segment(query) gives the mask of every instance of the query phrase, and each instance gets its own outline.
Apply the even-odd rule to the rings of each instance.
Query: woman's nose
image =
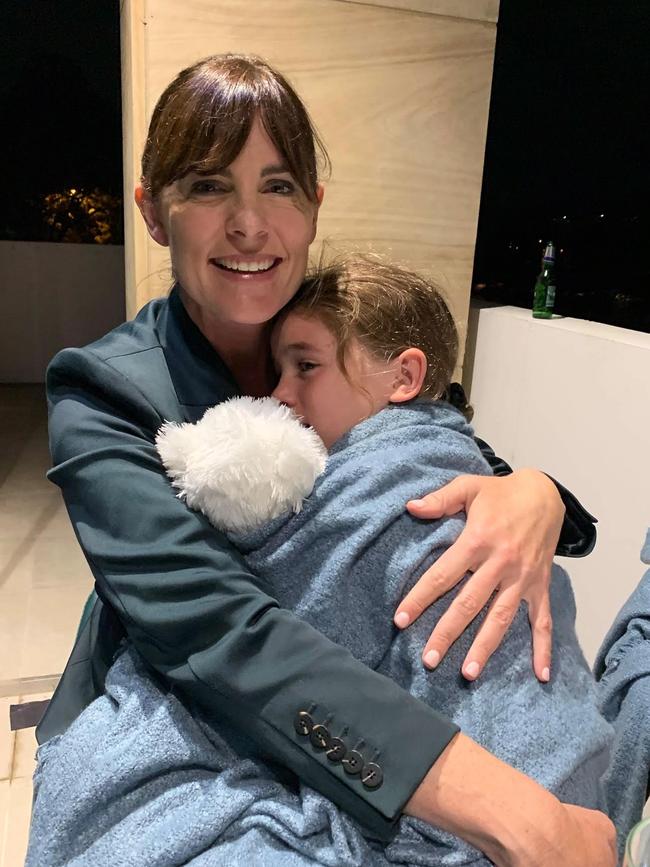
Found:
[[[234,200],[226,222],[226,233],[233,238],[242,241],[264,242],[268,235],[268,229],[262,205],[255,196],[250,197],[239,197]]]

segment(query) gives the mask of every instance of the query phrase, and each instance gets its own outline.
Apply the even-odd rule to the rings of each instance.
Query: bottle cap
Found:
[[[549,261],[554,262],[555,260],[555,246],[553,242],[549,241],[546,246],[543,258],[545,261]]]

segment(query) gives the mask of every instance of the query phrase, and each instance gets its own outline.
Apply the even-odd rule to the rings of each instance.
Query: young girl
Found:
[[[198,425],[166,426],[158,437],[158,448],[175,485],[191,506],[202,510],[228,534],[283,607],[291,609],[364,662],[452,718],[477,741],[567,801],[596,809],[604,805],[600,781],[607,767],[611,730],[597,711],[594,683],[574,632],[575,604],[567,575],[556,566],[552,586],[554,641],[559,653],[550,684],[541,684],[527,673],[531,631],[523,604],[505,641],[479,682],[469,684],[458,675],[459,665],[483,619],[482,605],[467,596],[477,615],[473,626],[442,661],[420,658],[427,634],[450,600],[440,600],[409,629],[397,631],[389,616],[416,577],[452,543],[464,525],[462,516],[440,520],[434,531],[405,512],[403,504],[463,472],[490,474],[463,416],[442,400],[456,363],[457,337],[453,320],[439,292],[418,275],[367,259],[352,258],[310,279],[276,321],[272,338],[273,355],[280,378],[272,400],[238,399],[210,410]],[[393,842],[380,850],[352,821],[323,798],[303,787],[300,796],[265,797],[264,813],[273,815],[283,845],[315,859],[328,851],[328,863],[345,864],[351,851],[366,853],[358,863],[476,864],[488,862],[467,844],[418,820],[403,818]],[[345,719],[334,718],[327,708],[308,704],[295,710],[295,739],[306,740],[368,788],[390,787],[374,745],[347,737]],[[251,851],[250,833],[262,834],[261,826],[227,842],[230,864]],[[319,834],[307,834],[316,800],[322,826]],[[263,792],[261,780],[248,782],[248,793]],[[235,731],[225,739],[236,743]]]
[[[291,408],[307,424],[314,428],[328,448],[355,425],[390,405],[404,404],[419,397],[430,401],[444,397],[450,383],[457,356],[458,342],[455,323],[440,293],[419,275],[371,259],[358,257],[323,270],[303,287],[276,323],[272,339],[272,349],[280,380],[272,395]]]

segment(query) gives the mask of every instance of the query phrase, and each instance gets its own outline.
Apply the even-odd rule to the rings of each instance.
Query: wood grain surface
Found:
[[[183,5],[169,0],[123,0],[122,15],[130,17],[131,42],[138,51],[136,33],[142,34],[144,64],[132,60],[131,107],[125,103],[130,153],[141,152],[146,130],[141,114],[149,118],[159,94],[180,69],[209,54],[231,51],[262,55],[289,77],[304,100],[328,148],[334,166],[326,188],[314,253],[318,257],[323,242],[337,249],[373,250],[440,279],[463,335],[466,323],[479,201],[496,29],[494,23],[464,18],[470,8],[494,15],[496,3],[448,0],[414,3],[429,7],[426,11],[445,10],[445,16],[344,0],[226,0],[188,0]],[[132,264],[127,279],[130,312],[168,289],[171,281],[167,251],[132,231],[126,237],[127,258]],[[129,198],[137,177],[135,158],[125,163],[125,183]],[[139,91],[143,96],[141,112],[137,105]],[[129,254],[129,245],[140,248],[145,248]]]
[[[387,7],[396,9],[422,12],[428,14],[440,15],[492,22],[496,23],[498,19],[499,5],[499,0],[339,0],[339,2],[348,2]]]

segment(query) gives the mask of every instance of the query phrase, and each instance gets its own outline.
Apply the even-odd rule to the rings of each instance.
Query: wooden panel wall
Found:
[[[450,17],[497,22],[499,9],[499,0],[343,0],[343,2],[361,3],[365,5],[373,5],[405,10],[424,12],[429,14],[444,15]]]
[[[497,0],[262,0],[185,0],[122,0],[125,158],[127,307],[131,316],[149,299],[165,293],[171,284],[167,251],[148,240],[130,203],[139,172],[138,162],[149,118],[159,94],[180,69],[209,54],[230,51],[260,54],[286,74],[304,99],[329,150],[333,165],[320,217],[315,253],[324,241],[339,249],[373,249],[427,273],[442,282],[463,335],[466,323],[481,182],[496,27]]]

